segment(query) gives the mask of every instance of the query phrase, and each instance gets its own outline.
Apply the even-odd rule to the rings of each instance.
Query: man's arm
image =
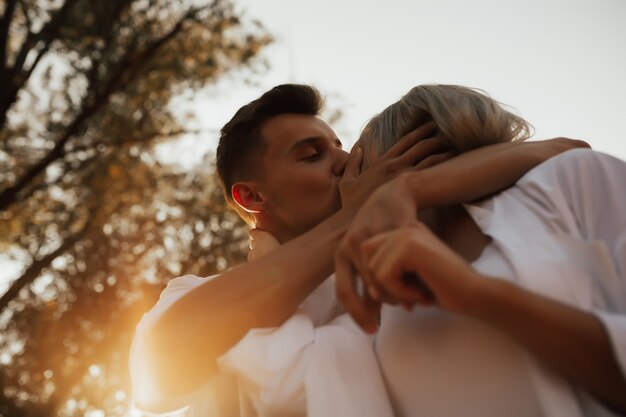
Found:
[[[185,394],[205,383],[217,370],[216,360],[236,343],[252,328],[280,326],[294,312],[301,303],[333,270],[332,260],[337,246],[356,210],[372,191],[398,174],[414,169],[411,165],[438,149],[432,141],[422,140],[426,131],[418,129],[408,135],[363,174],[357,175],[348,168],[341,198],[348,196],[341,211],[305,234],[285,244],[265,257],[232,269],[190,291],[168,307],[148,331],[144,345],[148,347],[142,356],[151,375],[145,379],[154,381],[154,391],[162,393],[163,397]],[[527,151],[531,145],[506,145],[476,152],[490,156],[484,156],[484,164],[509,165],[512,159],[523,159],[526,172],[539,162],[536,157],[538,152],[546,159],[556,153],[554,143],[542,145],[550,152]],[[472,172],[476,164],[472,158],[464,158],[457,171]],[[491,181],[482,187],[484,195],[498,191],[500,183]],[[458,174],[454,169],[451,175],[442,173],[442,183],[457,181]],[[459,193],[456,202],[477,198]],[[497,162],[506,157],[506,163]],[[511,178],[506,186],[515,181]],[[436,200],[432,206],[440,204]],[[423,198],[432,198],[426,194]]]
[[[240,265],[191,290],[166,310],[148,334],[148,359],[155,383],[165,395],[180,395],[188,392],[206,382],[217,369],[216,359],[243,337],[249,329],[278,326],[292,314],[303,300],[332,272],[332,257],[334,250],[348,223],[350,215],[347,211],[341,211],[309,232],[283,245],[275,251],[258,260]]]
[[[374,189],[401,173],[414,168],[413,164],[424,159],[438,149],[437,138],[429,138],[435,127],[424,125],[404,137],[364,173],[360,172],[362,152],[355,150],[350,158],[339,186],[344,208],[308,232],[284,244],[266,256],[234,268],[190,290],[166,309],[147,330],[143,345],[147,347],[143,353],[144,369],[151,374],[141,380],[153,382],[152,392],[161,393],[163,398],[183,395],[207,382],[217,371],[216,360],[239,341],[251,328],[275,327],[280,325],[294,313],[302,302],[333,270],[333,254],[339,241],[357,210]],[[158,398],[154,398],[154,409],[158,408]]]

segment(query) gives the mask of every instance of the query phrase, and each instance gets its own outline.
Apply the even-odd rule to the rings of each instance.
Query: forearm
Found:
[[[587,143],[580,141],[560,138],[542,141],[510,143],[489,146],[477,149],[425,170],[413,172],[407,175],[409,187],[419,208],[430,208],[448,206],[468,202],[491,195],[509,187],[519,180],[527,172],[544,161],[565,151],[580,147],[588,147]]]
[[[576,384],[581,386],[606,404],[622,412],[626,411],[626,383],[620,369],[610,343],[609,337],[600,320],[592,314],[566,305],[526,290],[503,280],[486,279],[481,281],[481,294],[472,305],[469,315],[489,323],[504,332],[524,346],[538,359]]]
[[[152,329],[149,344],[154,347],[152,361],[160,389],[171,395],[187,392],[205,382],[216,368],[216,360],[253,328],[278,326],[292,314],[302,302],[333,270],[332,262],[334,251],[352,216],[342,211],[308,232],[288,242],[263,258],[238,266],[203,284],[189,292],[167,309]]]

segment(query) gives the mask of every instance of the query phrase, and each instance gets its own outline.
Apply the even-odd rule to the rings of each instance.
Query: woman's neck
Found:
[[[420,211],[420,220],[427,224],[435,234],[447,244],[452,249],[466,260],[472,262],[479,258],[485,247],[491,243],[491,238],[483,233],[463,206],[459,205],[429,210]]]

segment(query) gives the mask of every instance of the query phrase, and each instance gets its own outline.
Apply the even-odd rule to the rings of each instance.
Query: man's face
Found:
[[[265,150],[262,160],[263,175],[259,182],[259,190],[265,198],[264,218],[274,230],[270,230],[280,241],[286,241],[307,231],[340,209],[341,203],[338,185],[344,170],[348,155],[332,129],[322,120],[314,116],[298,114],[283,114],[266,121],[260,130],[265,143]]]

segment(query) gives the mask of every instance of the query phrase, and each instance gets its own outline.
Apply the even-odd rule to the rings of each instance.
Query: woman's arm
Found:
[[[589,147],[585,141],[557,138],[552,140],[510,143],[488,146],[466,153],[430,168],[405,173],[376,190],[359,211],[341,242],[335,254],[335,263],[338,296],[359,324],[365,328],[374,328],[380,305],[366,298],[366,303],[358,296],[355,283],[358,270],[369,289],[376,294],[377,285],[363,266],[366,261],[361,254],[360,245],[371,236],[415,222],[418,209],[442,207],[468,202],[494,194],[512,185],[531,169],[550,158],[568,150]]]
[[[422,294],[402,279],[405,271],[414,271],[432,292],[439,307],[476,318],[493,325],[523,345],[538,359],[616,410],[626,413],[626,317],[623,312],[626,307],[626,189],[623,180],[626,176],[626,163],[606,155],[589,151],[575,151],[564,155],[531,178],[527,177],[518,184],[537,199],[546,199],[546,205],[555,208],[555,214],[570,220],[571,226],[582,239],[603,243],[607,249],[605,262],[613,262],[612,267],[604,268],[604,274],[594,275],[594,285],[611,302],[595,305],[593,311],[583,311],[501,280],[493,280],[474,271],[468,263],[450,249],[424,225],[414,220],[406,226],[378,235],[359,245],[368,274],[397,300],[406,303],[427,303]],[[369,317],[363,316],[367,325]]]
[[[413,172],[398,180],[398,182],[404,180],[419,209],[446,206],[468,202],[494,194],[512,185],[531,169],[554,156],[571,149],[590,147],[585,141],[563,138],[557,138],[549,140],[500,144],[484,147],[460,155],[450,160],[425,170]]]
[[[421,293],[402,279],[403,273],[411,271],[417,274],[432,292],[438,306],[449,311],[478,319],[497,328],[527,348],[536,358],[576,384],[583,387],[606,404],[622,412],[626,411],[626,381],[623,376],[609,337],[602,323],[594,314],[577,309],[516,286],[508,281],[487,277],[477,272],[462,258],[449,248],[422,223],[415,224],[376,236],[361,246],[368,259],[367,267],[374,278],[385,290],[404,303],[417,303],[428,304],[430,300],[424,300]]]
[[[464,313],[492,325],[510,336],[528,349],[535,357],[574,383],[583,387],[605,404],[621,413],[626,412],[626,381],[623,376],[606,329],[596,315],[569,306],[524,289],[503,280],[483,279],[472,309]]]

